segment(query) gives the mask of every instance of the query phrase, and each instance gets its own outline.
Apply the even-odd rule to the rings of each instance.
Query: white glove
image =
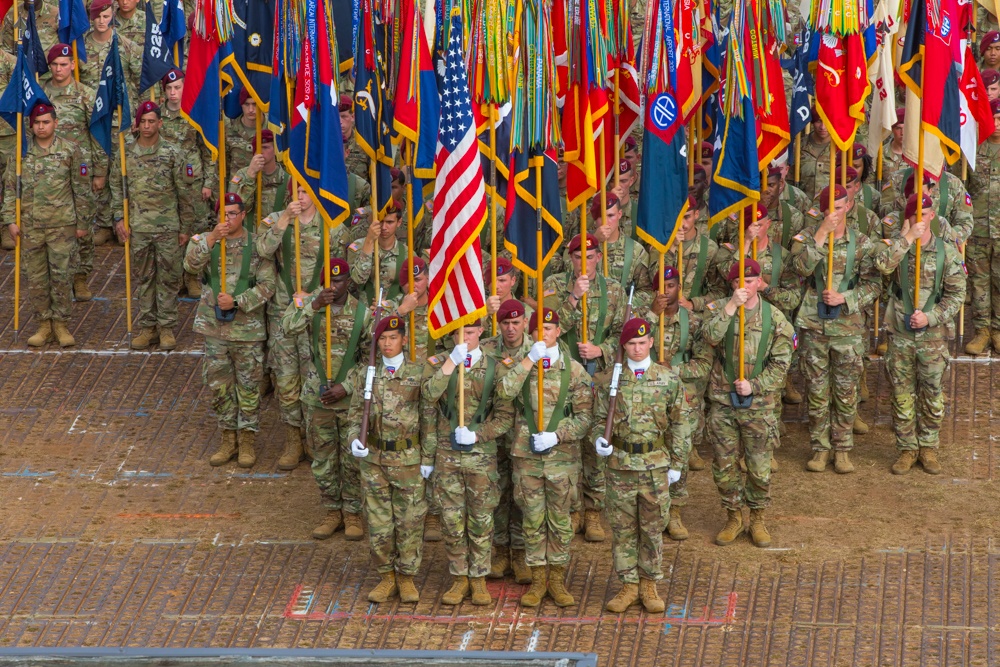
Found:
[[[420,465],[420,473],[424,480],[429,479],[434,469],[434,466],[430,466]]]
[[[603,437],[598,437],[595,442],[596,453],[602,457],[608,457],[613,451],[613,446]]]
[[[534,449],[537,451],[546,451],[555,446],[558,442],[558,438],[554,432],[541,432],[533,435],[534,441]]]
[[[533,363],[538,363],[542,358],[546,356],[547,351],[547,347],[544,341],[538,341],[532,345],[528,353],[529,360]]]
[[[449,356],[450,360],[457,366],[464,364],[468,353],[468,346],[464,343],[460,343],[454,347]]]
[[[477,436],[475,432],[463,426],[455,428],[455,438],[457,443],[461,445],[473,445],[477,440]]]
[[[668,482],[668,486],[673,484],[679,481],[681,477],[681,472],[673,469],[669,469],[667,475]]]
[[[358,458],[364,458],[368,455],[369,451],[361,441],[356,439],[351,442],[351,451],[354,456]]]

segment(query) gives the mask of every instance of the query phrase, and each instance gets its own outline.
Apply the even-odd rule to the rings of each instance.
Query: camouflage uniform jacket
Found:
[[[262,199],[261,212],[264,217],[270,212],[283,210],[288,199],[287,185],[288,179],[287,173],[279,162],[273,173],[269,175],[261,171],[262,183]],[[244,167],[235,173],[230,180],[226,191],[238,194],[242,200],[249,219],[256,221],[256,177],[249,176],[248,167]]]
[[[764,350],[760,349],[763,327],[762,306],[765,301],[760,300],[757,306],[745,311],[744,376],[750,383],[753,396],[753,407],[773,409],[779,400],[793,352],[793,328],[777,308],[771,307],[771,334]],[[738,310],[730,319],[725,312],[726,300],[721,300],[708,305],[712,314],[704,321],[701,331],[701,341],[714,348],[714,357],[709,377],[708,398],[717,403],[731,405],[730,396],[733,386],[726,375],[726,339],[730,323],[734,322],[733,358],[731,362],[736,375],[738,336]],[[760,374],[752,378],[759,351],[765,355]]]
[[[27,154],[22,160],[21,229],[44,229],[72,226],[79,230],[87,230],[95,215],[95,208],[90,181],[84,156],[78,144],[56,135],[48,148],[43,148],[34,140],[29,144]],[[4,189],[7,194],[3,199],[2,216],[4,224],[15,224],[16,156],[10,155],[4,175]]]
[[[106,177],[108,172],[109,158],[100,146],[94,141],[89,129],[91,113],[94,104],[95,92],[72,79],[65,87],[57,87],[49,80],[43,81],[43,88],[49,99],[55,107],[58,120],[57,129],[58,134],[79,145],[89,167],[90,177]]]
[[[207,188],[216,192],[218,181],[218,172],[210,151],[201,139],[197,131],[181,114],[180,110],[174,111],[164,104],[161,108],[161,114],[162,126],[160,132],[161,136],[177,146],[183,154],[188,154],[192,160],[196,161],[195,167],[201,175],[201,181],[200,188]]]
[[[278,279],[272,302],[275,315],[279,318],[291,301],[296,288],[296,255],[294,247],[294,225],[291,221],[283,232],[278,230],[275,224],[282,213],[276,212],[268,215],[262,222],[260,233],[256,237],[256,249],[261,255],[270,259],[275,263]],[[311,292],[323,284],[323,242],[322,238],[324,229],[322,216],[317,210],[312,219],[307,222],[300,219],[299,228],[302,291]],[[288,246],[287,253],[283,247],[283,241],[287,241]]]
[[[519,362],[526,356],[532,345],[532,340],[526,331],[522,337],[522,343],[517,349],[512,349],[507,347],[500,333],[495,336],[481,340],[480,346],[486,356],[491,356],[498,361],[503,361],[509,359],[515,362]]]
[[[17,59],[6,51],[0,51],[0,88],[6,89],[10,82]],[[12,144],[16,133],[16,129],[6,122],[0,122],[0,138],[10,137]],[[0,161],[0,164],[7,162],[5,154]]]
[[[797,186],[809,197],[814,197],[825,187],[829,185],[830,156],[831,142],[820,144],[810,135],[808,139],[802,142],[801,151],[800,181]]]
[[[623,288],[615,281],[606,281],[598,274],[597,278],[591,281],[587,296],[587,341],[597,345],[603,350],[603,357],[597,360],[597,370],[613,363],[618,345],[617,338],[624,326],[627,297]],[[568,302],[577,277],[571,270],[551,277],[544,281],[544,306],[555,310],[558,314],[563,335],[562,339],[567,345],[574,359],[578,358],[576,343],[583,342],[582,331],[582,300],[572,308]],[[601,306],[602,296],[606,303],[601,321]],[[602,283],[605,287],[602,295]]]
[[[196,157],[183,153],[175,146],[160,136],[152,146],[144,147],[136,140],[125,147],[127,173],[129,181],[130,229],[138,233],[158,233],[174,231],[183,234],[190,234],[194,221],[180,215],[183,209],[192,210],[195,197],[200,197],[201,193],[194,188],[201,180],[201,174],[196,171]],[[122,167],[120,160],[120,151],[115,151],[110,178],[112,193],[112,208],[115,221],[124,218],[123,206]]]
[[[343,306],[331,305],[331,376],[326,376],[325,360],[326,354],[326,322],[325,309],[313,310],[312,304],[322,290],[322,285],[305,297],[301,308],[293,304],[288,305],[281,319],[281,326],[286,336],[292,337],[308,333],[310,341],[315,341],[315,350],[310,344],[311,356],[300,355],[301,401],[308,406],[345,411],[349,409],[356,381],[355,374],[365,372],[371,333],[371,311],[367,308],[362,309],[363,316],[360,333],[353,355],[348,359],[349,346],[355,327],[359,301],[349,294]],[[333,405],[324,405],[320,399],[321,385],[331,386],[341,373],[345,363],[350,367],[341,383],[348,395]]]
[[[967,281],[960,254],[953,244],[945,242],[940,243],[944,253],[939,295],[933,294],[937,276],[938,248],[937,238],[921,248],[920,306],[922,310],[933,297],[936,301],[931,309],[924,311],[928,319],[928,326],[923,332],[911,332],[906,329],[905,319],[913,310],[907,311],[902,292],[903,287],[900,272],[908,269],[906,285],[911,305],[915,279],[915,243],[912,247],[904,237],[899,236],[890,242],[888,251],[880,254],[876,260],[876,267],[882,274],[891,278],[889,302],[886,318],[891,320],[893,335],[919,340],[942,339],[946,336],[948,325],[955,317],[964,301]]]
[[[653,362],[640,378],[623,362],[613,420],[611,444],[615,448],[607,460],[607,467],[617,470],[643,471],[666,467],[679,471],[683,469],[690,454],[691,440],[683,436],[685,432],[681,425],[681,414],[684,404],[684,388],[676,372]],[[592,446],[597,437],[603,437],[610,406],[610,388],[613,370],[609,368],[595,376],[594,422],[589,443],[583,446]],[[625,446],[653,446],[649,452],[631,453]]]
[[[969,191],[973,203],[974,221],[973,236],[1000,240],[1000,144],[987,141],[977,148],[977,170],[969,172]]]
[[[974,233],[974,210],[973,199],[961,179],[948,171],[943,169],[937,188],[932,196],[934,207],[938,215],[948,219],[955,231],[958,242],[963,243]],[[910,166],[896,171],[883,189],[882,198],[884,210],[897,209],[901,211],[905,209],[904,187],[906,180],[914,170]],[[988,173],[987,166],[992,163],[987,159],[981,163],[979,174]],[[970,178],[976,178],[973,173]]]
[[[791,266],[791,252],[769,240],[768,246],[762,246],[758,241],[757,261],[761,268],[762,277],[768,285],[760,294],[769,302],[781,309],[786,318],[790,318],[791,314],[801,301],[802,295],[802,282]],[[725,243],[720,246],[718,265],[719,273],[728,275],[730,268],[739,261],[735,246],[730,243]],[[781,252],[781,266],[775,266],[775,252]],[[752,250],[748,241],[746,256],[751,257]],[[773,274],[777,271],[777,281]]]
[[[368,166],[369,160],[367,156],[359,146],[353,134],[345,143],[347,150],[345,161],[348,172],[355,174],[367,182],[370,175]]]
[[[435,339],[429,334],[428,307],[425,303],[416,307],[413,312],[413,339],[415,343],[414,358],[422,363],[439,350],[452,347],[450,337]],[[402,301],[403,295],[399,295],[390,300],[382,300],[387,313],[394,312],[398,315],[398,308]],[[404,348],[409,360],[410,320],[410,314],[400,315],[406,322],[407,330],[404,336],[406,341]]]
[[[404,362],[391,374],[386,368],[381,354],[376,353],[376,363],[373,384],[367,442],[369,453],[365,460],[373,465],[392,466],[418,466],[423,455],[421,437],[431,426],[424,422],[425,411],[421,401],[421,382],[423,370],[423,362],[409,362],[404,353]],[[359,438],[365,400],[364,392],[367,365],[355,374],[348,419],[350,424],[347,436],[349,442]],[[402,440],[409,440],[411,445],[398,451],[384,451],[377,446],[383,442],[396,442],[399,447],[403,446]]]
[[[796,327],[816,331],[828,336],[855,335],[865,331],[864,312],[881,291],[881,282],[874,269],[874,258],[880,249],[864,235],[855,231],[855,246],[853,262],[853,275],[847,277],[848,285],[842,286],[846,268],[851,228],[847,226],[844,235],[834,241],[834,261],[833,282],[829,288],[841,293],[846,299],[837,318],[830,320],[820,320],[818,313],[819,294],[824,289],[815,278],[815,271],[819,268],[825,281],[828,252],[826,242],[819,248],[814,240],[815,227],[810,227],[804,232],[796,236],[791,259],[792,269],[804,279],[806,287],[796,321]]]
[[[543,422],[547,432],[553,426],[552,413],[557,406],[564,368],[569,364],[569,378],[563,415],[559,415],[554,429],[559,443],[547,452],[540,454],[532,452],[532,434],[537,432],[538,371],[535,363],[526,371],[521,363],[515,364],[504,376],[497,390],[498,399],[513,401],[515,413],[511,454],[516,457],[571,463],[580,462],[580,441],[588,435],[593,420],[593,396],[591,378],[579,363],[569,358],[565,346],[560,344],[560,356],[544,373],[543,387],[544,397]],[[536,423],[527,423],[521,391],[527,382],[530,411],[535,417]]]
[[[120,10],[115,12],[114,18],[117,33],[122,36],[130,40],[138,46],[140,50],[144,48],[145,41],[146,17],[144,6],[140,4],[135,9],[131,17],[125,18],[120,14]]]
[[[792,209],[803,213],[810,205],[811,200],[804,191],[790,183],[786,182],[785,186],[779,196],[779,201],[788,203]]]
[[[650,309],[646,314],[645,319],[652,324],[654,342],[652,350],[654,359],[660,364],[672,369],[678,374],[686,389],[691,395],[701,397],[704,393],[707,374],[711,364],[711,358],[698,360],[697,355],[702,350],[696,344],[702,321],[698,314],[687,311],[687,331],[685,335],[683,324],[684,308],[679,307],[677,312],[668,316],[664,314],[663,325],[664,350],[663,361],[659,360],[659,338],[660,334],[659,317]]]
[[[226,239],[226,292],[233,295],[238,309],[232,322],[222,322],[217,319],[215,313],[217,298],[212,278],[203,281],[202,295],[195,316],[194,331],[203,335],[227,341],[244,342],[265,341],[267,337],[265,305],[275,291],[275,273],[273,261],[261,256],[252,246],[248,249],[251,254],[248,277],[242,275],[245,248],[253,245],[253,236],[244,230],[244,237],[237,239]],[[208,247],[207,236],[199,234],[192,237],[183,262],[184,270],[195,275],[205,274],[218,276],[218,266],[210,266],[213,262],[213,253]],[[236,295],[239,289],[245,286],[245,290]],[[242,277],[244,285],[239,284]]]
[[[110,49],[112,41],[109,37],[107,42],[99,42],[94,36],[94,31],[90,30],[84,36],[87,58],[87,62],[81,62],[79,67],[80,77],[80,82],[95,91],[99,88],[101,76],[101,69]],[[126,37],[119,35],[118,39],[120,56],[130,103],[130,109],[134,112],[138,104],[138,88],[141,76],[142,48]]]
[[[509,365],[489,357],[485,353],[464,372],[465,425],[477,434],[477,440],[472,446],[472,452],[484,454],[497,454],[497,440],[513,426],[514,414],[512,401],[498,398],[497,389],[504,371],[516,364],[511,359]],[[439,355],[429,358],[425,370],[421,396],[430,411],[427,417],[428,428],[424,435],[426,444],[421,450],[430,456],[422,459],[421,464],[434,466],[434,456],[438,446],[449,449],[452,434],[451,415],[457,411],[457,387],[454,398],[449,397],[449,386],[452,377],[458,378],[459,371],[456,367],[450,376],[444,376],[442,369],[447,357]],[[491,388],[485,386],[489,360],[494,362],[494,374]],[[473,421],[483,400],[489,401],[479,424]]]
[[[245,126],[241,116],[227,121],[225,141],[226,145],[226,159],[227,179],[239,170],[248,166],[253,155],[252,143],[255,139],[256,131],[255,125]]]
[[[707,304],[724,296],[727,291],[723,277],[719,273],[718,265],[719,249],[717,243],[704,234],[700,233],[693,239],[679,242],[683,249],[683,296],[690,301],[694,312],[702,312]],[[673,247],[665,253],[664,265],[678,268],[676,247]],[[655,275],[658,270],[658,257],[651,266],[651,274]],[[697,294],[693,295],[696,282],[698,282]],[[701,268],[699,272],[699,258],[701,258]]]
[[[808,201],[800,207],[802,201],[796,198],[794,202],[779,199],[777,206],[767,205],[771,222],[768,235],[773,242],[790,250],[795,235],[801,232],[805,224],[803,216],[810,206]]]
[[[61,41],[58,36],[59,16],[58,18],[59,2],[49,1],[36,7],[36,25],[39,39],[43,52],[47,54],[49,49]],[[11,54],[16,54],[13,31],[13,10],[8,7],[8,11],[0,27],[3,43],[3,50]],[[23,36],[26,26],[26,16],[23,3],[18,6],[19,27],[18,35]],[[90,58],[90,51],[88,50],[88,61]]]
[[[386,250],[379,247],[377,238],[374,244],[379,253],[380,288],[384,290],[384,298],[392,299],[401,293],[399,288],[393,292],[392,288],[396,286],[400,267],[407,257],[407,249],[405,244],[397,240],[392,249]],[[350,243],[347,247],[347,257],[351,270],[351,277],[355,284],[364,289],[370,284],[373,286],[372,274],[374,266],[374,255],[361,252],[364,244],[363,239]]]

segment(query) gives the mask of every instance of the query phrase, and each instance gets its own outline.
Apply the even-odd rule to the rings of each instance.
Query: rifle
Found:
[[[367,438],[373,391],[373,385],[376,369],[375,362],[376,364],[377,341],[373,335],[370,348],[368,366],[366,376],[364,395],[364,406],[360,430],[359,440],[367,448]],[[377,304],[373,316],[373,333],[381,318],[383,289],[379,290]]]
[[[609,406],[604,433],[604,438],[609,444],[611,441],[614,415],[616,408],[618,390],[624,358],[624,346],[620,344],[618,348],[612,377],[611,381]],[[634,282],[630,287],[629,296],[625,316],[626,323],[631,319],[632,311],[632,302],[634,294]]]

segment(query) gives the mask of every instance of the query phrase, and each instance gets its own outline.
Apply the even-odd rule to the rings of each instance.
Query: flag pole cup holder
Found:
[[[832,306],[820,301],[818,305],[818,315],[821,320],[833,320],[838,319],[841,307],[840,305]]]

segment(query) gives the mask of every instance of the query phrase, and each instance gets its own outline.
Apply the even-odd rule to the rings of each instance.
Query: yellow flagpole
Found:
[[[496,267],[498,256],[497,202],[496,153],[496,106],[489,104],[489,136],[491,156],[491,185],[492,193],[490,201],[491,247],[491,260],[490,291],[491,296],[497,296]],[[496,313],[491,316],[491,335],[496,337],[498,324]],[[412,246],[412,239],[409,244]]]
[[[371,190],[371,205],[373,221],[379,219],[379,214],[376,177],[377,173],[376,166],[376,158],[370,160],[369,171]],[[373,272],[374,290],[375,298],[378,298],[380,291],[380,235],[375,240],[373,251]]]
[[[255,227],[255,230],[258,229],[262,220],[262,199],[263,173],[261,169],[256,175]],[[255,118],[255,135],[257,152],[262,154],[262,119],[263,111],[258,103]]]
[[[218,152],[219,180],[220,188],[219,217],[220,223],[226,223],[226,215],[224,203],[224,189],[226,180],[226,160],[225,127],[224,115],[220,105]],[[220,241],[220,293],[226,293],[226,269],[227,265],[226,248],[226,239],[224,236]]]
[[[543,276],[543,261],[542,206],[542,156],[537,156],[535,167],[536,228],[536,279],[537,301],[537,330],[539,342],[543,340],[544,299]],[[545,429],[544,414],[544,372],[543,361],[539,360],[537,367],[537,431],[541,432]]]
[[[602,136],[598,142],[599,164],[599,170],[598,174],[600,189],[601,215],[601,226],[607,225],[607,198],[606,165],[605,144],[603,134],[607,127],[602,130]],[[607,243],[605,240],[602,244],[602,268],[604,277],[607,278],[609,273]],[[586,253],[586,237],[581,237],[581,249]],[[617,164],[614,171],[617,172]],[[602,326],[599,322],[597,326]]]
[[[325,369],[328,384],[332,378],[332,314],[330,305],[327,304],[325,316]],[[326,222],[322,219],[318,222],[325,227],[322,228],[323,234],[323,253],[325,265],[324,270],[325,286],[328,290],[331,286],[330,261],[331,257],[330,242],[330,230],[325,228]],[[346,359],[343,363],[347,363]]]
[[[836,179],[836,171],[835,164],[836,148],[831,142],[830,151],[830,180],[828,200],[828,212],[832,215],[834,210]],[[827,281],[827,289],[832,289],[834,266],[834,234],[832,230],[828,235]],[[822,301],[822,294],[818,294],[820,301]]]
[[[744,221],[746,213],[746,207],[742,207],[739,213],[738,241],[739,255],[739,286],[741,289],[745,287],[745,236]],[[745,362],[745,306],[741,305],[739,309],[739,325],[738,380],[744,380],[745,376],[744,370]]]
[[[19,329],[20,285],[21,233],[21,188],[23,137],[23,114],[19,111],[16,116],[16,138],[15,142],[16,156],[15,160],[16,164],[15,222],[18,228],[19,232],[15,240],[14,271],[14,315],[13,324],[15,341],[17,340]],[[12,3],[13,19],[13,31],[15,44],[19,41],[19,31],[18,4],[16,0]],[[126,258],[129,250],[126,247]]]
[[[406,204],[407,214],[407,256],[408,278],[408,292],[412,294],[415,290],[415,280],[413,268],[414,258],[414,234],[413,201],[413,173],[412,169],[406,180],[407,200]],[[416,362],[416,336],[415,329],[416,323],[415,310],[409,313],[408,331],[409,347],[409,361]],[[407,142],[409,157],[407,161],[411,166],[411,168],[415,167],[415,157],[414,146],[412,142]]]
[[[118,141],[123,184],[123,225],[125,230],[124,253],[126,289],[126,308],[127,330],[128,336],[131,337],[132,331],[132,313],[131,300],[132,296],[131,283],[130,248],[129,199],[129,191],[127,177],[127,168],[125,146],[124,129],[127,125],[122,113],[122,105],[118,105],[119,126]]]
[[[658,359],[661,364],[665,363],[664,353],[665,331],[664,333],[665,319],[662,310],[659,315]],[[658,294],[664,294],[664,285],[665,253],[661,251],[659,254],[658,264],[659,268],[659,278],[658,283],[659,285]]]
[[[301,232],[299,215],[293,218],[293,227],[295,258],[295,285],[296,293],[302,293],[301,274]],[[293,201],[297,201],[298,191],[297,183],[293,178],[292,183],[292,197]]]
[[[75,39],[72,44],[72,48],[74,65],[74,77],[77,83],[80,81],[80,64],[78,52],[78,45]]]

